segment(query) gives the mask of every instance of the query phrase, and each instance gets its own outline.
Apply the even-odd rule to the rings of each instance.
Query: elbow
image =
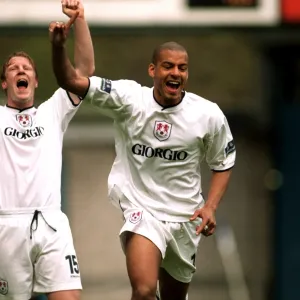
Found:
[[[86,66],[85,70],[83,71],[85,72],[77,72],[77,74],[84,76],[90,77],[94,75],[95,71],[95,66],[93,63],[92,65]]]
[[[95,71],[95,66],[96,65],[92,64],[87,71],[88,71],[88,76],[90,77],[94,75]]]
[[[57,77],[56,79],[58,86],[65,90],[69,90],[70,83],[68,81],[61,78],[59,78]]]
[[[87,65],[83,67],[83,66],[80,68],[76,68],[76,72],[77,76],[81,76],[90,77],[94,75],[95,71],[95,65],[93,64],[89,65]]]

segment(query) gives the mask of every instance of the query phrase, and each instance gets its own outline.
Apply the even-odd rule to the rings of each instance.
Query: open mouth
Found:
[[[180,85],[180,83],[176,81],[167,81],[166,83],[166,87],[169,88],[167,89],[173,92],[175,92],[179,89]]]
[[[17,87],[20,89],[26,89],[28,87],[28,83],[26,79],[19,79],[17,82]]]

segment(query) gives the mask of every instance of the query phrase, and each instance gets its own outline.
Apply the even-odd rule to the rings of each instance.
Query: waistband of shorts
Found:
[[[43,212],[41,213],[54,212],[61,212],[61,207],[29,207],[31,208],[25,207],[27,208],[17,208],[9,210],[1,210],[0,208],[0,215],[31,215],[37,210]]]

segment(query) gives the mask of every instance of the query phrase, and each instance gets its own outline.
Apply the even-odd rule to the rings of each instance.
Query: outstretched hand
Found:
[[[78,10],[70,19],[66,24],[63,22],[51,22],[49,26],[49,36],[51,43],[55,45],[56,46],[63,46],[65,43],[67,39],[68,34],[71,27],[75,21],[79,14]]]
[[[190,219],[190,221],[192,221],[199,217],[200,219],[201,217],[202,221],[200,225],[196,227],[196,234],[198,235],[201,233],[206,236],[209,236],[213,234],[216,228],[215,210],[209,206],[205,206],[201,208],[196,210],[193,215]]]
[[[84,15],[84,8],[81,0],[61,0],[62,8],[63,13],[70,18],[72,18],[78,11],[78,17],[83,17]]]

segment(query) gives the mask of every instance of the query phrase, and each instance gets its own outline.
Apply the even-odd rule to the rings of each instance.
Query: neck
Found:
[[[33,106],[33,100],[26,101],[22,102],[11,100],[13,99],[8,99],[7,102],[7,106],[11,107],[12,108],[23,110],[24,109],[29,108]]]
[[[184,93],[181,93],[180,97],[176,98],[166,98],[162,96],[161,95],[156,89],[153,93],[155,101],[163,107],[170,107],[178,105],[182,100],[184,95]]]

